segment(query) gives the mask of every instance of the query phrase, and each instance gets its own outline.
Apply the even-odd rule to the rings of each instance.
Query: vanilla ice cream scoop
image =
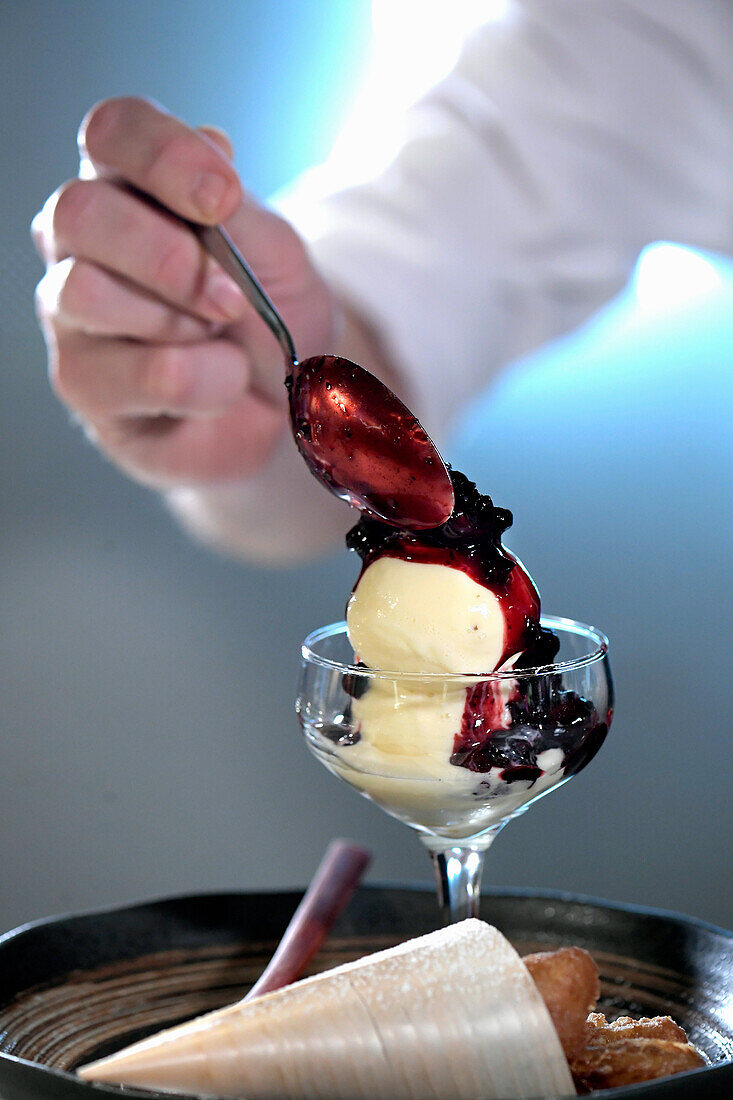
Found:
[[[449,565],[381,556],[365,568],[349,600],[346,618],[350,642],[362,662],[371,668],[400,672],[458,674],[489,674],[522,652],[522,633],[527,621],[538,622],[540,601],[531,579],[516,560],[506,583],[498,589],[479,583],[466,571]]]

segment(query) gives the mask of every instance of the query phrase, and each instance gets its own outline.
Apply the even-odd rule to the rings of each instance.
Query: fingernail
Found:
[[[219,315],[223,314],[227,318],[233,319],[240,316],[246,303],[246,299],[243,293],[231,279],[224,272],[216,271],[209,276],[206,287],[206,298]]]
[[[219,209],[229,186],[228,181],[222,176],[216,173],[203,173],[198,179],[193,190],[193,198],[196,205],[201,214],[208,218],[214,217]]]

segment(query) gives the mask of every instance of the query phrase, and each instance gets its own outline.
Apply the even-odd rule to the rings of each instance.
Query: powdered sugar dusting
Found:
[[[480,920],[470,919],[342,966],[247,1003],[233,1005],[124,1051],[84,1071],[86,1078],[203,1095],[261,1100],[276,1095],[286,1100],[357,1100],[422,1100],[448,1096],[456,1100],[528,1098],[573,1093],[572,1080],[548,1011],[518,954],[498,930]]]

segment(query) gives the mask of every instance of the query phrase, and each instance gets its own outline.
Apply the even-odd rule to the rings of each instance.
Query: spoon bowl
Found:
[[[281,316],[224,229],[188,223],[200,242],[243,290],[248,299],[278,341],[286,360],[291,428],[298,449],[313,474],[335,495],[358,509],[395,526],[410,529],[431,529],[449,520],[455,501],[450,475],[438,451],[414,415],[388,387],[367,370],[338,355],[321,355],[298,362],[294,342]]]
[[[358,509],[400,527],[423,529],[435,528],[449,518],[454,508],[454,493],[449,474],[437,450],[420,423],[395,394],[370,372],[346,359],[325,354],[296,363],[287,381],[291,422],[296,445],[312,472],[332,493]]]

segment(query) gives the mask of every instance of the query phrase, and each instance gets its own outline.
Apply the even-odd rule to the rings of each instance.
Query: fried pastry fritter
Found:
[[[677,1042],[688,1043],[685,1031],[669,1016],[649,1018],[643,1017],[637,1019],[627,1016],[619,1017],[610,1024],[603,1013],[591,1013],[587,1020],[587,1034],[598,1042],[614,1042],[618,1039],[652,1038]]]
[[[548,1009],[568,1061],[578,1051],[582,1049],[585,1042],[586,1017],[595,1008],[600,992],[598,968],[590,954],[584,950],[576,947],[567,947],[555,951],[532,954],[523,959]]]
[[[704,1059],[688,1041],[685,1032],[669,1017],[643,1018],[635,1020],[629,1017],[622,1017],[610,1024],[602,1013],[591,1013],[586,1022],[584,1033],[584,1046],[568,1059],[576,1087],[581,1093],[638,1083],[704,1066]]]
[[[706,1065],[704,1059],[688,1041],[684,1030],[669,1017],[641,1018],[636,1020],[626,1015],[609,1024],[604,1014],[593,1012],[600,993],[598,968],[589,953],[575,946],[526,956],[524,961],[549,1011],[568,1061],[578,1091],[582,1093],[648,1081]]]

